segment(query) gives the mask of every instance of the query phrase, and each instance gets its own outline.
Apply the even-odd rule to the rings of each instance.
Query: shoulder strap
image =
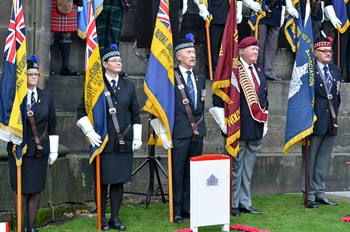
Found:
[[[192,140],[196,142],[199,134],[198,129],[198,125],[202,122],[203,118],[203,114],[201,117],[197,123],[197,125],[194,121],[194,118],[190,107],[189,105],[189,101],[186,95],[184,88],[185,88],[183,83],[182,83],[179,75],[177,71],[175,69],[175,77],[180,91],[182,96],[182,102],[185,107],[187,114],[188,119],[191,125],[193,133]]]
[[[27,105],[27,115],[28,115],[32,130],[32,131],[34,138],[36,146],[36,151],[35,153],[37,157],[41,157],[43,148],[41,145],[42,140],[47,136],[47,124],[44,132],[40,138],[39,139],[38,134],[36,126],[34,117],[34,113],[31,109],[29,105]]]

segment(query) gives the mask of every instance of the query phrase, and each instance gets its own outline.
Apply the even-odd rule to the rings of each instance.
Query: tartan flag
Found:
[[[101,136],[102,143],[100,147],[94,146],[96,147],[90,146],[90,158],[89,163],[91,164],[96,156],[102,152],[108,140],[107,127],[106,103],[106,99],[104,93],[104,84],[103,75],[97,36],[95,20],[93,8],[91,0],[89,1],[88,8],[86,36],[86,43],[85,64],[86,76],[84,88],[84,95],[85,107],[87,115],[97,134]]]
[[[144,108],[144,110],[152,114],[160,120],[165,127],[167,136],[170,142],[174,123],[175,100],[174,77],[174,70],[172,34],[169,16],[169,0],[160,0],[159,10],[158,11],[155,26],[152,42],[150,55],[144,83],[144,90],[146,94],[146,102]]]
[[[291,47],[291,50],[295,53],[297,50],[297,46],[299,37],[301,34],[301,32],[303,29],[301,14],[299,0],[294,0],[292,5],[298,9],[299,17],[298,19],[295,18],[290,15],[286,18],[286,21],[284,29],[285,36],[287,40]]]
[[[236,16],[236,1],[232,1],[230,7],[223,35],[221,48],[219,55],[217,67],[212,88],[213,92],[224,101],[225,119],[227,126],[227,133],[226,148],[230,155],[237,156],[239,149],[240,125],[240,92],[238,68],[239,61],[238,58],[238,34]]]
[[[19,146],[14,146],[14,153],[16,157],[16,163],[19,167],[22,163],[22,155],[26,152],[25,129],[26,116],[25,114],[26,110],[27,80],[26,71],[27,71],[26,48],[25,26],[23,5],[21,0],[14,0],[11,15],[7,37],[5,43],[3,68],[2,77],[2,83],[0,107],[0,139],[7,142],[11,141],[11,137],[15,136],[23,141]]]
[[[88,22],[88,12],[89,4],[91,1],[93,6],[94,12],[93,10],[95,18],[96,17],[100,14],[103,9],[103,0],[82,0],[82,7],[83,7],[82,11],[78,12],[78,35],[83,39],[87,38],[86,37]]]
[[[350,24],[347,13],[347,8],[346,3],[347,5],[348,0],[332,0],[332,2],[337,18],[341,21],[342,25],[342,27],[341,28],[337,28],[340,33],[343,33],[349,28]]]
[[[313,126],[316,119],[314,112],[314,100],[315,96],[314,76],[313,40],[309,1],[306,6],[305,23],[299,40],[299,45],[295,61],[289,90],[286,123],[285,139],[284,152],[287,153],[293,144],[297,143],[301,140],[309,135],[313,132]]]

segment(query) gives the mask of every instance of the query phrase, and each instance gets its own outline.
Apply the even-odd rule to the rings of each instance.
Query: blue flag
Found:
[[[78,14],[78,35],[83,39],[87,38],[86,37],[86,32],[88,25],[88,7],[90,2],[91,2],[93,6],[93,10],[95,18],[100,14],[103,9],[103,0],[82,0],[83,9]]]
[[[294,64],[288,98],[288,104],[286,122],[284,153],[287,153],[293,144],[297,143],[304,138],[313,132],[313,125],[316,119],[314,112],[314,72],[313,68],[314,64],[313,53],[313,39],[309,5],[306,5],[307,9],[305,15],[305,23],[299,39],[299,45]]]
[[[347,0],[332,0],[333,5],[337,18],[341,21],[342,25],[342,27],[340,28],[336,28],[338,29],[340,33],[344,33],[349,27],[350,24],[349,21],[347,13],[347,8],[346,6]]]
[[[2,79],[0,106],[0,139],[6,141],[6,142],[13,141],[12,137],[16,137],[18,141],[22,140],[22,143],[18,146],[14,145],[14,153],[16,157],[16,163],[19,167],[22,163],[22,156],[26,151],[25,131],[26,113],[27,78],[26,73],[27,69],[26,54],[26,40],[23,5],[21,0],[14,0],[13,4],[7,37],[5,43]]]
[[[169,13],[168,0],[160,0],[160,3],[155,26],[151,47],[151,49],[148,66],[146,73],[144,85],[144,89],[147,98],[144,109],[159,119],[165,127],[168,139],[171,141],[171,135],[173,130],[175,106],[174,72],[173,67],[174,63],[173,58],[173,48],[171,27]]]
[[[286,21],[284,29],[285,36],[287,40],[291,47],[291,50],[294,52],[298,51],[297,50],[298,39],[301,34],[301,32],[303,29],[301,14],[300,5],[297,1],[295,4],[295,7],[298,6],[298,12],[300,17],[297,19],[293,17],[290,14],[286,19]]]

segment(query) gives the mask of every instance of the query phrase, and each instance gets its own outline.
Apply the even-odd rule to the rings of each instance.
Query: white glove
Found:
[[[188,0],[183,0],[183,5],[182,14],[185,14],[188,8]]]
[[[159,136],[161,139],[163,144],[163,148],[167,150],[170,148],[172,148],[172,142],[167,138],[166,131],[164,126],[158,118],[157,118],[150,120],[150,123],[154,130],[158,137]]]
[[[140,149],[140,148],[142,145],[142,125],[140,124],[134,124],[133,127],[133,135],[132,150],[134,151]]]
[[[194,0],[194,2],[197,6],[199,9],[199,15],[203,18],[201,19],[205,20],[209,17],[209,13],[207,7],[206,8],[205,4],[201,4],[200,5],[199,0]]]
[[[265,137],[268,131],[268,124],[266,123],[264,124],[263,133],[263,137]]]
[[[58,156],[59,137],[58,135],[49,135],[50,149],[49,157],[48,162],[49,165],[52,165],[56,160]]]
[[[299,14],[297,10],[294,8],[291,0],[286,0],[286,9],[289,14],[290,15],[295,18],[299,18]]]
[[[243,0],[244,5],[256,12],[257,12],[261,10],[261,5],[257,2],[256,2],[253,0]]]
[[[90,142],[93,147],[97,146],[98,147],[100,146],[102,142],[101,140],[101,136],[96,133],[89,120],[87,116],[83,116],[85,117],[80,118],[76,124],[83,132],[88,138]]]
[[[280,27],[280,29],[283,25],[285,20],[285,6],[282,6],[281,14]]]
[[[209,109],[209,113],[211,113],[216,122],[217,123],[224,134],[227,134],[227,126],[225,125],[225,121],[224,108],[216,107],[212,107]]]
[[[324,11],[326,15],[330,20],[332,24],[334,27],[335,28],[341,28],[342,24],[341,22],[336,16],[334,9],[332,5],[329,5],[324,8]]]
[[[83,10],[83,6],[78,6],[77,8],[77,12],[81,12]]]
[[[10,140],[13,144],[18,145],[20,145],[22,143],[23,139],[16,135],[12,133],[10,136]]]
[[[236,4],[237,2],[236,16],[237,24],[240,24],[242,21],[242,1],[237,1]]]

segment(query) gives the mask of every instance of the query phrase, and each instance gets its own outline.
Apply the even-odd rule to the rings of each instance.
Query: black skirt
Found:
[[[111,153],[100,153],[101,161],[101,168],[100,166],[101,174],[101,184],[113,184],[130,182],[132,179],[132,171],[133,153],[124,153],[113,152]],[[96,165],[94,161],[93,165],[94,169],[94,174],[95,172]]]
[[[25,154],[22,158],[21,175],[22,173],[22,194],[27,194],[41,192],[45,188],[46,176],[46,172],[48,164],[48,155],[44,155],[39,158],[34,156],[35,157],[27,157]],[[13,154],[9,154],[8,157],[10,177],[11,186],[11,190],[17,192],[17,171],[16,160]]]

